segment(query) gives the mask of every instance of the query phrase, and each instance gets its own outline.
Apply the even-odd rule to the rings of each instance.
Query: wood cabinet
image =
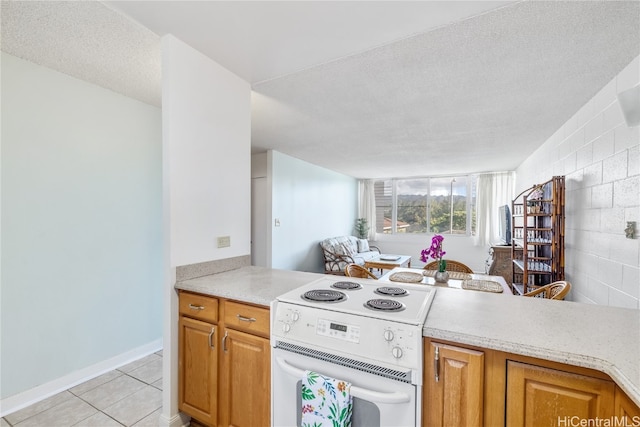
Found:
[[[565,192],[565,176],[554,176],[551,180],[534,186],[520,193],[512,203],[512,289],[514,294],[519,295],[529,292],[540,286],[564,279],[564,236],[565,214],[564,200]]]
[[[432,341],[426,342],[424,350],[425,358],[424,395],[428,397],[423,404],[423,425],[432,426],[480,426],[483,421],[483,410],[484,400],[483,396],[484,380],[484,352]]]
[[[269,310],[257,307],[225,301],[225,326],[222,342],[221,378],[219,391],[220,395],[220,411],[221,425],[242,427],[265,426],[270,425],[270,343],[268,338],[269,334]]]
[[[214,426],[217,415],[217,395],[218,371],[217,352],[214,347],[216,326],[205,322],[181,316],[179,322],[180,331],[179,356],[179,409],[205,423]]]
[[[604,419],[613,416],[615,384],[611,381],[570,372],[512,361],[507,361],[506,417],[506,425],[530,427],[550,425],[571,425],[571,418],[586,420]]]
[[[495,350],[424,338],[424,362],[422,426],[447,426],[456,425],[479,426],[533,426],[583,425],[590,420],[614,419],[620,426],[640,425],[640,408],[604,373],[590,369]]]
[[[624,421],[621,425],[627,426],[640,425],[640,408],[618,387],[616,387],[614,402],[614,413],[617,418]]]
[[[178,373],[179,379],[178,406],[180,410],[209,425],[216,425],[217,415],[218,352],[215,347],[217,339],[218,299],[198,295],[181,293],[179,304],[179,338]]]
[[[226,337],[223,361],[223,378],[221,382],[221,405],[222,425],[229,426],[268,426],[270,422],[270,345],[268,339],[229,329],[224,332]]]
[[[230,426],[245,427],[270,424],[270,367],[269,312],[267,308],[181,291],[179,299],[180,314],[179,321],[179,409],[202,424],[209,426]]]
[[[495,245],[490,248],[490,254],[491,258],[488,262],[488,267],[487,272],[489,275],[502,276],[507,284],[511,287],[512,281],[512,260],[511,256],[512,250],[511,246],[499,245]]]

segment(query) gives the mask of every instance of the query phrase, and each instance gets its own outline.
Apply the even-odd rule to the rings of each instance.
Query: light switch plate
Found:
[[[230,236],[221,236],[217,238],[217,244],[218,248],[230,247]]]

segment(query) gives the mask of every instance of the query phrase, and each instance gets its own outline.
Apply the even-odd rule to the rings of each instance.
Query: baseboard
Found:
[[[159,420],[159,427],[186,427],[190,425],[190,417],[183,413],[179,413],[170,418],[165,417],[162,413]]]
[[[16,411],[38,402],[63,391],[125,365],[162,349],[162,339],[157,340],[111,358],[36,387],[6,398],[0,401],[0,417],[3,417]]]

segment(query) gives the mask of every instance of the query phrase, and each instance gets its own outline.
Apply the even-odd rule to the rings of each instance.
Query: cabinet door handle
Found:
[[[246,317],[239,314],[235,315],[237,316],[238,320],[246,322],[255,322],[256,320],[257,319],[252,317],[250,318]]]
[[[435,348],[434,364],[434,368],[435,382],[439,382],[439,348],[437,345]]]
[[[202,310],[206,307],[199,305],[194,305],[190,303],[189,306],[190,309],[195,310]]]
[[[212,327],[208,337],[208,343],[210,347],[210,348],[214,349],[215,347],[214,343],[213,336],[215,333],[215,329],[216,328]]]
[[[226,341],[228,337],[228,331],[225,331],[225,333],[222,339],[223,352],[224,351],[226,354],[227,350],[226,345]]]

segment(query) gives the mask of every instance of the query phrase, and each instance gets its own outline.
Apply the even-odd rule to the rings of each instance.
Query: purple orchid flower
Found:
[[[444,238],[442,235],[435,234],[432,239],[431,246],[427,249],[423,249],[421,252],[421,256],[420,258],[422,262],[427,262],[429,258],[431,258],[438,261],[439,269],[440,271],[444,271],[445,264],[444,263],[443,256],[447,253],[442,249],[442,245]]]

